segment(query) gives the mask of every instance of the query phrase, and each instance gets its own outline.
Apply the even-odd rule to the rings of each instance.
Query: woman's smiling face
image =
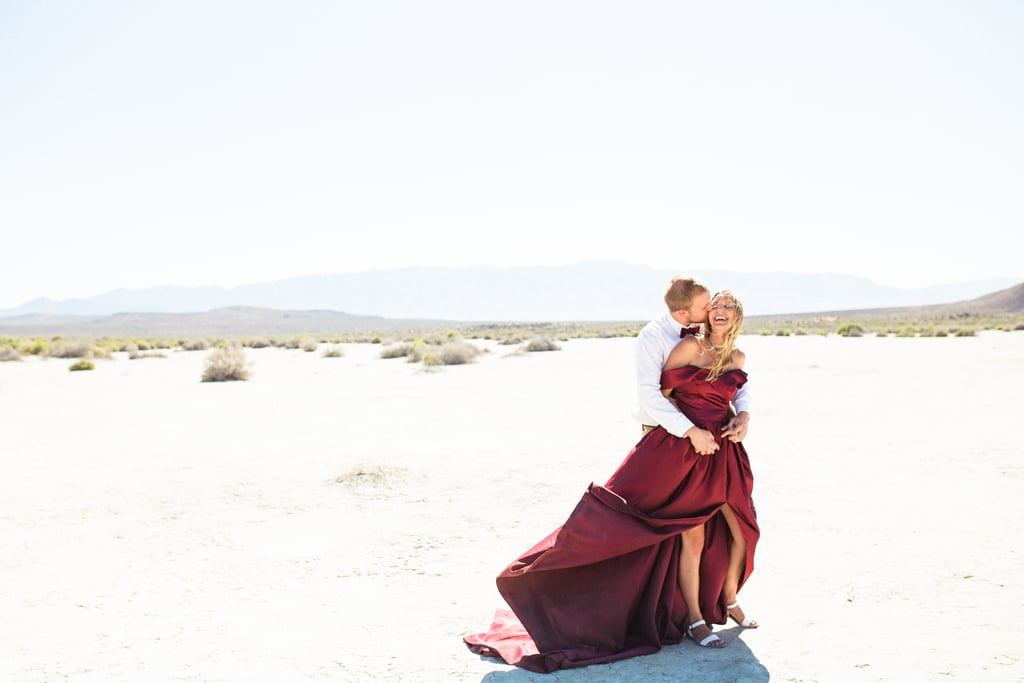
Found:
[[[737,305],[735,299],[727,295],[718,295],[711,301],[708,311],[708,323],[712,329],[727,330],[732,324],[735,319]]]

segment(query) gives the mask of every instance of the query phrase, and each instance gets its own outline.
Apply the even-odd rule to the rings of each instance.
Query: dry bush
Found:
[[[249,379],[250,373],[244,350],[238,345],[233,344],[212,350],[206,360],[201,382],[244,381]]]
[[[319,345],[318,341],[312,338],[306,338],[300,339],[299,346],[303,352],[312,352],[316,350]]]
[[[424,364],[429,366],[444,365],[457,365],[475,362],[476,357],[482,353],[481,349],[469,343],[462,341],[452,341],[439,346],[427,347],[423,352],[422,359]]]
[[[185,350],[189,351],[198,350],[206,350],[211,346],[207,340],[195,340],[193,341],[186,341],[182,346]]]
[[[528,352],[533,352],[556,351],[561,350],[561,347],[556,344],[553,340],[543,337],[536,337],[528,341],[524,349]]]
[[[148,358],[165,358],[166,356],[163,352],[156,351],[140,352],[139,347],[133,343],[127,344],[125,349],[128,354],[128,359],[132,360]]]
[[[46,355],[55,358],[84,358],[90,355],[92,349],[89,345],[78,342],[73,343],[61,340],[57,341],[47,350]]]
[[[69,367],[69,371],[90,371],[95,369],[95,365],[92,361],[81,359],[73,363]]]
[[[498,342],[499,345],[515,345],[523,343],[525,340],[522,336],[518,335],[509,335],[501,338]]]
[[[0,362],[21,361],[22,357],[21,353],[16,349],[5,346],[0,348]]]
[[[264,348],[272,346],[273,344],[271,340],[266,338],[256,338],[248,341],[247,346],[254,349]]]
[[[413,343],[401,343],[389,346],[388,346],[381,349],[379,357],[383,359],[388,359],[404,357],[408,356],[413,347]]]
[[[343,357],[345,354],[343,349],[339,346],[332,346],[327,348],[323,351],[322,356],[326,358],[334,358]]]

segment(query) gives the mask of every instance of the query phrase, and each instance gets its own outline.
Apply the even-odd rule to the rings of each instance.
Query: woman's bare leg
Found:
[[[704,543],[704,528],[702,524],[681,533],[682,543],[680,558],[678,582],[688,609],[687,624],[688,626],[704,619],[701,612],[699,601],[699,574],[700,564]],[[694,628],[691,634],[696,642],[700,642],[712,634],[709,627],[705,624]],[[718,638],[707,643],[706,647],[722,647],[726,644]]]
[[[723,595],[727,605],[737,604],[738,585],[745,565],[747,543],[742,533],[741,526],[730,506],[727,504],[720,508],[730,530],[732,538],[730,550],[729,562],[723,587]],[[730,616],[740,624],[746,617],[738,606],[728,610]],[[756,621],[749,622],[749,627],[754,628],[758,626]]]

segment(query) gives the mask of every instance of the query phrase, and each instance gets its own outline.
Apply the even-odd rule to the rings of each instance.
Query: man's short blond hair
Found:
[[[670,312],[681,310],[688,310],[697,296],[702,293],[709,292],[707,286],[695,278],[691,277],[676,276],[670,282],[663,297]]]

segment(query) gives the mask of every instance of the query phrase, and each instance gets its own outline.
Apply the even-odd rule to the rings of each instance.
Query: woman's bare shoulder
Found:
[[[733,350],[731,360],[733,366],[737,369],[742,369],[744,365],[745,359],[745,353],[737,348]]]
[[[687,336],[678,343],[669,354],[664,367],[665,370],[675,369],[683,366],[690,365],[693,360],[698,354],[700,347],[700,342],[695,336]]]

